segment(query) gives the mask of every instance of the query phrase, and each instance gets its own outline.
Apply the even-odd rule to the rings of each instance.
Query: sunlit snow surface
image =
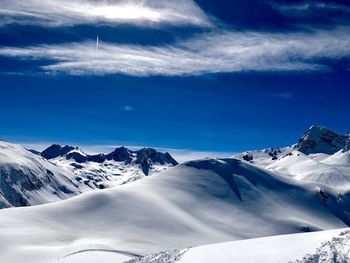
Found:
[[[309,182],[318,183],[341,190],[346,189],[344,190],[350,189],[350,152],[344,152],[341,150],[333,154],[316,153],[307,155],[290,147],[285,147],[283,148],[275,148],[248,152],[243,154],[237,155],[234,157],[244,160],[243,158],[248,158],[245,156],[250,156],[251,160],[248,160],[248,162],[262,168],[267,169],[277,174],[288,176],[302,182],[308,183]],[[273,153],[274,158],[270,155]]]
[[[350,230],[344,229],[332,230],[301,234],[296,234],[276,236],[222,243],[213,244],[191,248],[183,253],[179,253],[179,251],[165,251],[160,254],[145,257],[141,259],[130,261],[133,263],[216,263],[310,263],[345,263],[350,262]],[[170,258],[175,260],[167,260]]]
[[[67,200],[39,206],[6,209],[0,210],[0,262],[18,263],[47,262],[52,258],[62,257],[75,251],[96,248],[124,251],[135,254],[143,255],[171,249],[179,249],[213,243],[275,235],[346,227],[347,216],[350,205],[348,194],[344,193],[341,202],[333,192],[325,192],[327,199],[320,193],[317,185],[300,183],[291,178],[279,176],[243,161],[232,159],[212,160],[208,159],[189,162],[131,183],[109,189],[89,192]]]

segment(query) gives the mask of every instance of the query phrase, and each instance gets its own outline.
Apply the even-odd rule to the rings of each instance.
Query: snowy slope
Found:
[[[139,259],[131,260],[127,262],[130,263],[204,263],[293,263],[346,263],[350,261],[350,229],[339,229],[309,233],[284,235],[230,242],[213,244],[196,247],[180,251],[165,251]]]
[[[348,216],[350,211],[349,194],[344,192],[341,198],[331,191],[322,192],[313,184],[300,184],[294,180],[273,174],[245,162],[233,159],[203,160],[194,161],[170,168],[165,171],[132,183],[105,190],[91,192],[66,200],[45,205],[22,208],[4,209],[0,211],[0,262],[8,263],[27,262],[47,262],[53,258],[62,257],[74,251],[95,248],[125,251],[136,254],[146,254],[164,250],[235,240],[281,234],[294,233],[345,227],[350,224]]]
[[[79,184],[75,179],[74,174],[68,171],[63,170],[40,157],[25,149],[21,146],[0,141],[0,208],[15,206],[20,206],[35,205],[65,199],[76,195],[86,190],[84,185]]]
[[[349,145],[350,139],[349,135],[342,135],[323,127],[313,126],[299,139],[297,144],[281,148],[275,148],[246,152],[234,157],[240,159],[282,175],[289,176],[297,180],[304,182],[313,182],[318,183],[341,190],[347,190],[350,186],[350,156]]]

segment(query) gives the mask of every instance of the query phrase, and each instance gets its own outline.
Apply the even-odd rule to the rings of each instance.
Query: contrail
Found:
[[[96,50],[98,50],[99,44],[99,36],[97,36],[96,43]]]

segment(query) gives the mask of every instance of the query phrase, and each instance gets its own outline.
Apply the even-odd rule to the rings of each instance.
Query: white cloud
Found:
[[[168,0],[93,0],[1,0],[0,9],[0,15],[2,18],[0,24],[4,25],[13,23],[26,24],[31,24],[45,26],[67,26],[81,24],[105,23],[110,24],[128,23],[135,24],[142,26],[149,26],[163,24],[189,24],[205,26],[210,24],[208,19],[202,10],[197,6],[193,0],[175,0],[177,1]]]
[[[155,46],[129,45],[113,44],[100,42],[98,50],[94,42],[70,43],[59,45],[43,45],[30,47],[16,48],[8,47],[0,48],[0,56],[5,56],[23,59],[51,60],[56,62],[42,66],[42,69],[49,73],[64,73],[74,75],[94,75],[123,74],[135,76],[161,75],[166,76],[196,75],[208,73],[254,71],[308,71],[327,70],[328,68],[319,61],[323,59],[335,60],[350,57],[350,28],[340,28],[332,31],[319,30],[311,33],[275,33],[218,31],[211,33],[202,33],[188,40],[179,41],[173,45]]]

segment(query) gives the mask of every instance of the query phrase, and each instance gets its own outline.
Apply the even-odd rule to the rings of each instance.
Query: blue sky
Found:
[[[3,0],[0,9],[0,138],[29,145],[45,145],[53,142],[74,144],[93,149],[119,145],[148,146],[170,149],[179,149],[180,153],[201,151],[212,154],[227,154],[246,150],[293,144],[311,124],[322,125],[343,133],[349,132],[350,66],[350,4],[342,1],[225,1],[186,0],[174,1],[98,1],[88,0],[52,1],[30,0]],[[100,42],[96,46],[97,35]]]

